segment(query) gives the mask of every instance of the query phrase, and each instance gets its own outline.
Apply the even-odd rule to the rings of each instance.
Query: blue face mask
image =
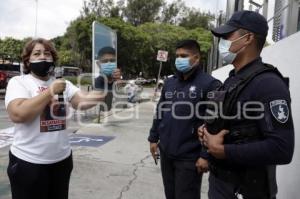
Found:
[[[222,37],[220,40],[219,45],[219,49],[220,55],[223,59],[223,64],[225,65],[232,64],[236,58],[238,53],[231,52],[229,49],[231,48],[232,44],[233,43],[243,38],[249,34],[246,34],[242,36],[233,41],[223,39]]]
[[[223,64],[225,65],[232,64],[235,59],[237,55],[237,53],[234,53],[229,50],[232,44],[232,41],[226,40],[222,38],[221,37],[219,44],[219,51],[220,55],[223,59]]]
[[[190,59],[188,58],[176,58],[175,64],[176,68],[179,72],[185,73],[191,70],[192,68],[191,64],[190,63]]]
[[[101,63],[101,73],[102,73],[107,76],[111,76],[113,72],[117,67],[116,62],[109,62],[107,63]]]

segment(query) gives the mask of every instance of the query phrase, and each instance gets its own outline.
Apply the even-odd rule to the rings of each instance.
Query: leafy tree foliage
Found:
[[[122,69],[125,78],[133,78],[143,71],[143,76],[148,77],[156,77],[160,63],[156,60],[157,50],[165,50],[169,52],[169,58],[167,62],[163,64],[162,76],[171,74],[175,71],[174,62],[175,46],[178,41],[184,39],[194,39],[198,41],[201,47],[202,53],[202,59],[204,63],[211,45],[212,37],[209,30],[210,26],[210,22],[214,17],[208,13],[203,13],[197,10],[186,7],[183,0],[175,0],[171,3],[167,4],[164,0],[127,0],[126,6],[123,0],[116,2],[112,0],[85,0],[80,17],[71,22],[64,35],[52,39],[58,51],[60,57],[58,65],[73,65],[82,68],[84,72],[90,72],[92,67],[92,24],[95,20],[116,30],[118,38],[118,64]],[[20,57],[22,49],[27,39],[22,40],[18,40],[11,38],[6,38],[0,41],[0,53],[5,53]]]

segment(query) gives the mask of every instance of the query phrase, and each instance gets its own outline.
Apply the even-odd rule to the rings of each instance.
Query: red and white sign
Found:
[[[157,56],[157,61],[166,62],[168,58],[168,51],[159,50]]]

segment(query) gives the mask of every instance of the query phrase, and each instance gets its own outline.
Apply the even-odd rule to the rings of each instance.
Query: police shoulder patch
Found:
[[[274,100],[270,102],[270,109],[273,116],[278,122],[282,123],[286,123],[288,121],[289,117],[289,110],[288,105],[286,100]]]

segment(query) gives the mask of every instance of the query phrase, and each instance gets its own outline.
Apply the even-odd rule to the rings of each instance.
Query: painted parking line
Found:
[[[102,136],[88,135],[78,134],[74,134],[70,136],[70,142],[72,146],[77,146],[94,147],[99,147],[112,140],[116,137],[112,136]]]
[[[112,140],[116,137],[112,136],[104,136],[86,135],[69,133],[70,135],[69,140],[70,138],[70,143],[72,146],[76,146],[95,147],[99,147]],[[7,146],[11,145],[11,144],[13,140],[13,133],[14,127],[10,127],[10,128],[0,130],[0,148],[3,148]]]

